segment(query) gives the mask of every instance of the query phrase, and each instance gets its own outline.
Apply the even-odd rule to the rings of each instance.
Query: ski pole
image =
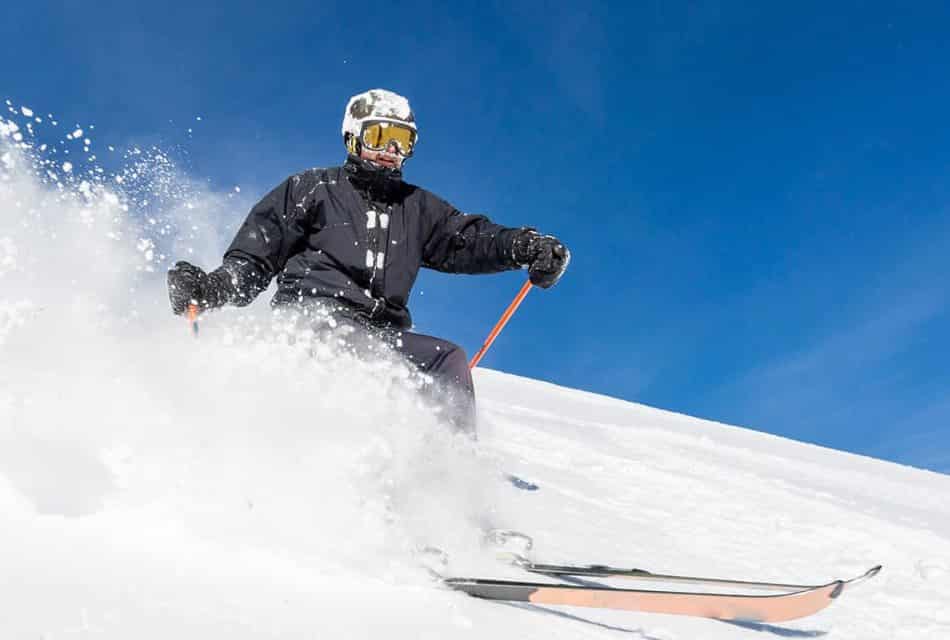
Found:
[[[529,292],[533,286],[529,279],[524,285],[498,321],[481,348],[474,356],[469,364],[469,369],[474,369],[490,347]]]
[[[197,319],[199,310],[197,305],[193,304],[189,304],[187,312],[187,317],[191,327],[193,335],[197,338],[199,332],[199,328]]]

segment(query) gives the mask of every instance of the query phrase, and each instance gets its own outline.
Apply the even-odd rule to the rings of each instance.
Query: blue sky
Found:
[[[154,143],[184,148],[189,172],[223,189],[239,183],[243,195],[262,194],[280,180],[304,167],[339,164],[344,157],[338,130],[347,97],[368,88],[387,87],[410,97],[421,128],[420,144],[406,176],[468,211],[486,213],[505,225],[529,224],[561,237],[573,250],[571,270],[554,290],[533,292],[484,361],[486,366],[839,448],[950,472],[950,306],[947,261],[950,251],[950,82],[950,7],[944,3],[749,3],[711,2],[209,3],[199,0],[186,3],[15,3],[5,8],[0,37],[4,63],[0,96],[79,122],[95,122],[97,140]],[[417,284],[412,305],[419,330],[451,338],[473,352],[520,285],[523,273],[481,277],[426,275]],[[247,212],[234,210],[234,228]]]

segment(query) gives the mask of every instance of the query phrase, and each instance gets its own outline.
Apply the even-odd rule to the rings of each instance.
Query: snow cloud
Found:
[[[489,481],[500,477],[469,440],[452,434],[416,391],[417,383],[404,363],[382,357],[370,363],[353,357],[332,338],[318,339],[286,317],[272,316],[266,304],[203,316],[200,340],[168,308],[164,271],[176,259],[188,259],[210,269],[218,264],[222,245],[219,219],[237,223],[229,194],[214,193],[187,178],[163,150],[130,148],[120,169],[108,170],[73,153],[71,170],[56,171],[62,163],[33,140],[14,138],[20,127],[0,119],[0,304],[0,548],[15,551],[16,561],[3,557],[4,571],[16,583],[26,578],[104,593],[127,584],[150,584],[156,561],[212,585],[263,581],[279,565],[302,581],[345,564],[348,572],[379,576],[381,567],[401,580],[429,581],[412,561],[414,548],[428,544],[477,548],[480,528],[496,507]],[[45,554],[63,544],[75,546],[89,562],[109,571],[88,571],[71,562],[51,566]],[[145,590],[174,600],[164,587],[153,585]],[[143,607],[149,596],[130,596]],[[171,584],[179,579],[159,570]]]

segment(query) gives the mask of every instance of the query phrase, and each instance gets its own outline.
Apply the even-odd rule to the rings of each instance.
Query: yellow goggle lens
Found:
[[[395,143],[398,153],[406,157],[411,156],[416,138],[416,132],[408,127],[386,122],[377,122],[365,125],[361,137],[363,145],[371,150],[380,151],[385,150],[391,143]]]

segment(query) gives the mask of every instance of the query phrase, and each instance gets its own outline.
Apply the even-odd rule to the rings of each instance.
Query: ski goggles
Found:
[[[374,151],[385,151],[391,143],[395,143],[398,154],[404,157],[411,157],[417,137],[416,131],[403,125],[385,121],[377,121],[364,124],[360,138],[364,147]]]

